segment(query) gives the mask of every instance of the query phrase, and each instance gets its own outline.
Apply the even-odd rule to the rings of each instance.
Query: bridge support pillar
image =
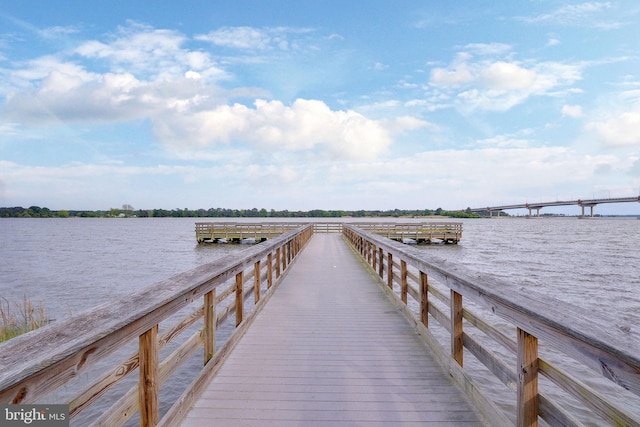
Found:
[[[594,204],[586,205],[589,209],[590,207],[590,217],[593,218],[594,216],[594,209],[595,205]],[[585,217],[585,205],[582,205],[581,206],[582,211],[581,215],[581,219]]]
[[[531,217],[532,215],[532,210],[535,209],[536,211],[536,217],[540,217],[540,213],[541,207],[528,207],[529,212],[528,217]]]

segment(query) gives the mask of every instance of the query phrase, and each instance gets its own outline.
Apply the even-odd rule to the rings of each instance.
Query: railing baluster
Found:
[[[282,268],[283,272],[286,270],[287,266],[287,243],[285,243],[282,247]]]
[[[270,252],[267,256],[267,288],[269,289],[272,287],[273,283],[273,256]]]
[[[377,268],[377,246],[374,244],[372,244],[372,267],[375,272]]]
[[[517,400],[517,427],[536,427],[538,424],[538,339],[534,336],[519,328],[517,329],[518,341],[518,353],[517,357],[518,369]]]
[[[139,338],[139,391],[140,423],[141,427],[155,426],[159,420],[158,386],[158,342],[157,340],[158,328],[157,324],[144,333]]]
[[[393,256],[391,252],[388,252],[387,279],[387,284],[390,289],[393,289]]]
[[[406,261],[402,260],[401,261],[401,299],[404,304],[407,304],[407,296],[408,290],[407,275],[408,277],[407,265]]]
[[[383,278],[384,264],[384,259],[383,248],[380,247],[379,250],[379,275],[381,279]]]
[[[206,364],[213,356],[215,352],[216,312],[216,288],[205,294],[204,301],[204,364]]]
[[[428,328],[428,312],[429,308],[428,303],[428,277],[426,273],[420,271],[420,305],[421,321],[424,325],[424,326]]]
[[[236,318],[236,328],[242,322],[243,318],[244,299],[243,284],[243,272],[241,272],[236,274],[235,283],[236,294],[235,298]]]
[[[256,304],[260,301],[261,281],[261,263],[262,262],[258,261],[254,263],[254,303]]]
[[[450,292],[450,307],[451,329],[451,354],[453,359],[461,366],[463,366],[463,322],[462,295],[452,290]]]
[[[280,277],[281,271],[280,265],[281,250],[279,246],[276,250],[275,264],[276,268],[276,279]]]

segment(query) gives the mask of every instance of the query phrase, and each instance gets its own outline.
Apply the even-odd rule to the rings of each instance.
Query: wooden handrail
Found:
[[[161,385],[176,368],[199,348],[205,348],[205,370],[212,370],[212,365],[221,363],[222,355],[227,354],[258,311],[266,302],[284,276],[295,257],[313,234],[313,225],[302,225],[269,241],[185,272],[61,322],[52,324],[4,343],[0,353],[0,402],[9,404],[32,403],[43,399],[50,393],[85,371],[89,366],[127,344],[137,340],[139,350],[120,365],[91,384],[75,398],[70,406],[70,415],[75,416],[124,377],[139,366],[140,382],[100,419],[95,421],[95,425],[122,425],[132,414],[134,408],[140,408],[141,425],[150,426],[167,421],[158,419],[158,391]],[[162,361],[158,360],[158,349],[204,315],[203,330],[185,342],[173,353]],[[215,355],[215,329],[232,311],[236,312],[237,329]],[[158,324],[201,297],[203,302],[200,308],[163,334],[158,334]],[[254,293],[256,309],[247,315],[242,304],[244,296]],[[223,289],[217,296],[232,297],[236,300],[216,310],[224,298],[216,298],[217,288]],[[174,418],[183,408],[169,410]],[[234,287],[235,292],[225,292],[226,285]],[[266,283],[266,291],[261,295],[261,283]],[[273,277],[273,262],[276,266],[276,277]],[[176,405],[185,405],[184,400]]]
[[[344,237],[380,279],[384,289],[395,299],[452,376],[468,393],[478,408],[496,425],[513,425],[510,419],[515,417],[517,426],[537,426],[538,416],[552,425],[582,425],[544,390],[539,390],[538,375],[547,377],[596,416],[613,425],[640,426],[640,418],[626,406],[612,403],[618,392],[634,402],[632,407],[640,407],[640,343],[636,332],[626,332],[614,327],[602,329],[612,323],[602,316],[590,311],[588,318],[577,308],[531,291],[522,291],[503,281],[485,274],[481,274],[442,259],[435,258],[413,247],[397,243],[352,225],[345,224],[343,230]],[[504,414],[472,378],[463,362],[463,349],[469,351],[501,381],[516,391],[516,414]],[[613,393],[595,390],[538,355],[538,340],[542,347],[552,349],[591,369],[612,382]],[[450,334],[451,348],[449,352],[433,334],[429,315]],[[506,335],[493,324],[492,315],[498,316],[514,329],[515,339]],[[510,364],[494,352],[495,347],[516,353]],[[469,302],[484,309],[479,315],[469,308]],[[393,292],[393,283],[398,283],[400,292]],[[406,293],[415,300],[406,303]],[[449,314],[441,310],[449,305]],[[393,274],[400,267],[401,275]],[[439,306],[433,302],[445,302]]]

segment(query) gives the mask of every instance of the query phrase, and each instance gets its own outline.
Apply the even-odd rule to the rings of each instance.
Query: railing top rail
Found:
[[[597,313],[589,312],[586,318],[584,311],[569,303],[551,304],[548,297],[529,290],[525,292],[504,281],[483,273],[476,272],[448,261],[431,256],[426,261],[424,252],[412,247],[392,241],[345,223],[345,227],[361,235],[379,247],[407,261],[415,267],[440,281],[450,288],[484,307],[522,329],[547,341],[553,346],[579,360],[626,389],[640,396],[640,338],[635,330],[624,332],[607,318]]]
[[[100,305],[77,315],[65,321],[50,325],[0,344],[0,364],[3,368],[0,372],[0,395],[25,380],[55,365],[57,374],[68,378],[85,365],[90,365],[94,360],[136,337],[142,333],[253,263],[261,259],[276,247],[285,243],[308,228],[309,224],[300,224],[298,228],[261,244],[176,275],[111,302]],[[38,343],[38,351],[33,351],[34,342]]]

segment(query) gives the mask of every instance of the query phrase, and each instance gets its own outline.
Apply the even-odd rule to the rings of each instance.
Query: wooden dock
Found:
[[[442,243],[449,244],[457,244],[462,238],[462,222],[444,222],[440,221],[426,222],[420,222],[401,223],[391,222],[350,222],[350,224],[371,232],[399,242],[418,244]],[[267,221],[255,223],[220,221],[216,222],[201,222],[195,224],[196,237],[197,243],[230,243],[253,242],[262,242],[280,235],[285,232],[298,228],[305,223]],[[314,233],[341,233],[343,224],[339,222],[314,222]]]
[[[352,224],[359,228],[395,241],[404,243],[427,244],[438,242],[449,244],[457,244],[462,238],[462,222],[443,222],[437,221],[435,222],[401,223],[360,223]]]
[[[481,425],[481,418],[493,427],[537,427],[539,420],[554,426],[612,425],[640,427],[640,334],[633,328],[620,328],[608,315],[591,312],[484,273],[469,270],[410,245],[397,243],[359,224],[335,222],[325,226],[303,224],[276,237],[176,275],[65,320],[51,324],[2,344],[0,351],[0,403],[26,405],[44,401],[82,375],[87,381],[66,400],[74,425],[113,427],[129,425],[139,419],[140,426],[210,425],[346,426],[355,425]],[[191,380],[179,397],[168,397],[160,391],[175,387],[175,378]],[[179,369],[198,355],[201,369],[188,379]],[[234,330],[222,340],[215,340],[220,327]],[[97,404],[108,397],[110,408]]]
[[[280,286],[224,363],[184,421],[183,426],[221,425],[228,426],[303,426],[396,425],[481,426],[479,417],[437,362],[399,310],[394,308],[385,293],[338,234],[318,234],[310,242]]]
[[[255,242],[259,242],[276,237],[287,231],[300,227],[302,224],[278,222],[250,223],[243,223],[220,221],[222,222],[204,222],[195,224],[196,238],[198,243],[239,243],[247,239],[251,239]]]

